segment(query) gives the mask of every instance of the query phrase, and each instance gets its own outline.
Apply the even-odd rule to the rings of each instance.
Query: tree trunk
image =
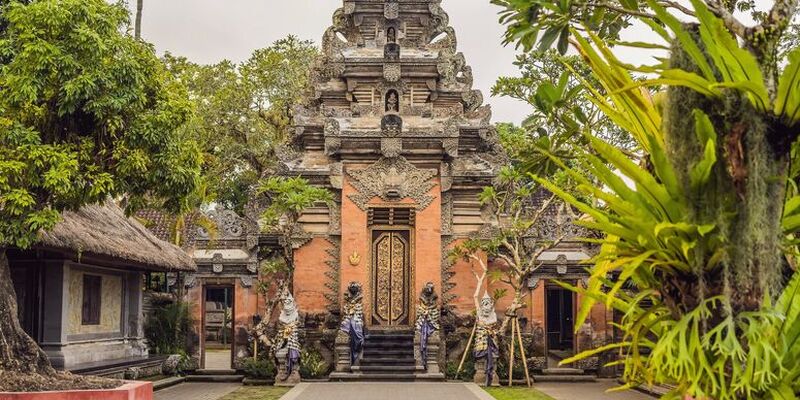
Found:
[[[137,39],[141,39],[141,28],[142,20],[143,4],[143,0],[137,0],[137,6],[135,24],[135,38]]]
[[[22,328],[18,318],[18,307],[16,299],[16,295],[11,278],[9,262],[4,249],[0,249],[0,322],[0,361],[0,371],[11,371],[23,373],[32,373],[44,375],[50,375],[55,373],[46,355],[37,344]]]

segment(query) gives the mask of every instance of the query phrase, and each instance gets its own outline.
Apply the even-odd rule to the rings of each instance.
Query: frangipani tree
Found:
[[[496,2],[504,6],[503,21],[510,23],[508,41],[518,41],[527,47],[537,41],[535,32],[544,31],[540,45],[550,47],[556,34],[560,43],[572,44],[589,65],[601,88],[590,88],[590,98],[612,120],[636,139],[645,162],[635,164],[626,154],[589,133],[590,149],[576,149],[581,168],[571,168],[554,156],[592,202],[581,201],[545,179],[538,181],[587,215],[581,224],[606,234],[595,262],[588,288],[571,287],[586,296],[576,323],[582,325],[593,302],[603,302],[621,312],[624,339],[596,351],[619,350],[629,387],[647,382],[677,385],[667,398],[756,399],[795,399],[800,393],[800,275],[792,270],[785,254],[792,248],[799,225],[800,199],[788,181],[800,131],[800,49],[791,50],[784,65],[776,56],[782,34],[796,12],[797,1],[779,1],[751,27],[743,25],[732,12],[743,3],[693,0],[689,6],[669,1],[560,2],[513,0]],[[635,67],[618,60],[607,44],[632,17],[651,27],[668,44],[627,43],[646,48],[663,47],[670,55],[655,65]],[[647,72],[653,79],[634,79],[633,74]],[[686,23],[673,16],[681,12]]]

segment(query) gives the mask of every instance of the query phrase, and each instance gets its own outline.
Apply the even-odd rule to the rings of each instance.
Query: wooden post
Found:
[[[458,377],[465,361],[471,345],[473,341],[477,328],[477,320],[476,323],[473,329],[462,357],[454,379],[458,379]]]
[[[517,333],[520,345],[521,355],[525,372],[526,380],[528,387],[532,386],[527,363],[527,357],[524,348],[523,340],[522,339],[521,330],[519,326],[519,322],[515,317],[514,323],[517,327]]]
[[[515,317],[512,321],[511,331],[510,352],[510,359],[508,368],[509,378],[509,387],[513,387],[513,372],[515,357],[515,348],[514,344],[515,340],[515,330],[516,326],[513,322],[517,319]]]

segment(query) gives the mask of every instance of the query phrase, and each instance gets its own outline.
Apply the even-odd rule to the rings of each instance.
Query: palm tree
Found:
[[[136,40],[141,38],[141,26],[142,18],[143,4],[143,0],[137,0],[137,4],[135,24],[135,31],[134,31]]]

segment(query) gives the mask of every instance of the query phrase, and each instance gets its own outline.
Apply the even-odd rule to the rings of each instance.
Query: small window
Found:
[[[82,325],[100,325],[101,303],[101,299],[102,277],[91,275],[83,275],[83,294],[82,317]]]

